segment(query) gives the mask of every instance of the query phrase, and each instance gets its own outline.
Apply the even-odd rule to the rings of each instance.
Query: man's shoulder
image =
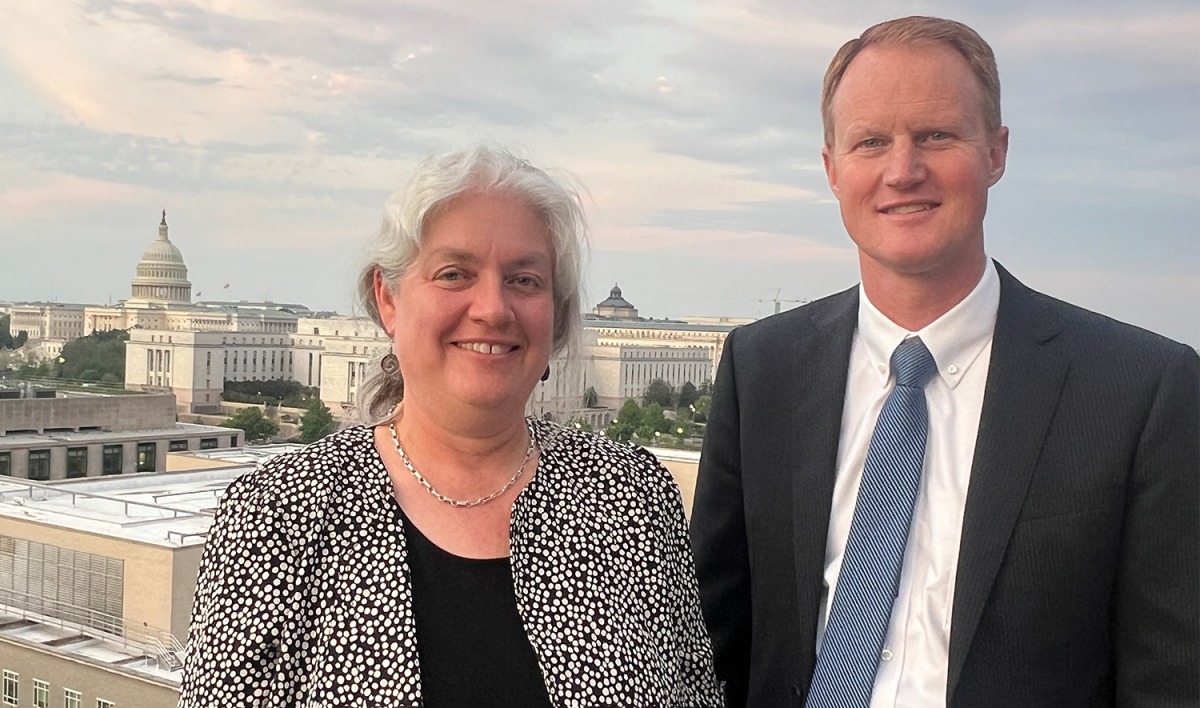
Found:
[[[851,288],[786,311],[740,327],[735,330],[739,347],[771,347],[794,341],[811,333],[842,325],[852,329],[857,321],[858,285]]]
[[[1014,279],[1005,284],[1019,300],[1025,300],[1018,305],[1021,310],[1034,309],[1044,313],[1043,321],[1049,324],[1047,332],[1082,360],[1108,361],[1151,365],[1162,364],[1180,358],[1196,357],[1197,353],[1193,348],[1148,330],[1078,306],[1025,286]]]

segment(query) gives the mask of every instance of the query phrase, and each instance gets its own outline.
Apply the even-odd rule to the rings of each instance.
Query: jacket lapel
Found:
[[[781,376],[780,386],[793,382],[796,405],[789,438],[794,450],[793,509],[795,558],[800,625],[800,674],[805,692],[815,664],[816,629],[822,591],[827,532],[830,515],[851,347],[857,323],[859,296],[856,287],[830,298],[829,306],[814,316],[811,331],[799,333],[789,367],[794,373],[790,382]]]
[[[1001,280],[1001,296],[965,509],[955,591],[949,653],[947,697],[952,699],[977,627],[998,572],[1033,473],[1065,380],[1069,362],[1049,343],[1062,328],[1056,316],[1038,300],[1038,296],[996,264]]]

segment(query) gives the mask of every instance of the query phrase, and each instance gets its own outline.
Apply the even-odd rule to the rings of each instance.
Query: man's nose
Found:
[[[513,313],[510,300],[511,293],[505,286],[503,278],[496,276],[483,276],[472,289],[473,297],[469,311],[469,316],[476,321],[483,322],[493,327],[500,327],[507,324],[513,320]]]
[[[919,184],[926,178],[927,172],[923,156],[919,148],[911,141],[897,141],[889,152],[887,158],[888,162],[883,176],[884,181],[888,186],[898,189],[908,189]]]

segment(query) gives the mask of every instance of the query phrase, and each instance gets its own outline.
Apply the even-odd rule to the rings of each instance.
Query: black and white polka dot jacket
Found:
[[[333,708],[420,706],[421,686],[404,537],[389,477],[373,443],[372,429],[355,426],[295,453],[278,457],[232,483],[224,497],[203,553],[179,708],[227,708],[233,706]],[[510,553],[518,608],[555,706],[720,706],[722,690],[713,675],[711,646],[701,616],[681,497],[669,474],[649,452],[535,420],[542,451],[536,475],[513,504]]]

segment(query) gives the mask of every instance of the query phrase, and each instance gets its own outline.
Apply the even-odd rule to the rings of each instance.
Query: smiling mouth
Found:
[[[888,214],[899,215],[915,213],[932,209],[939,205],[932,203],[920,203],[918,204],[911,204],[901,205],[884,209],[883,213]]]
[[[454,344],[461,349],[478,353],[493,355],[506,354],[516,350],[518,347],[514,345],[507,345],[491,344],[480,342],[457,342]]]

